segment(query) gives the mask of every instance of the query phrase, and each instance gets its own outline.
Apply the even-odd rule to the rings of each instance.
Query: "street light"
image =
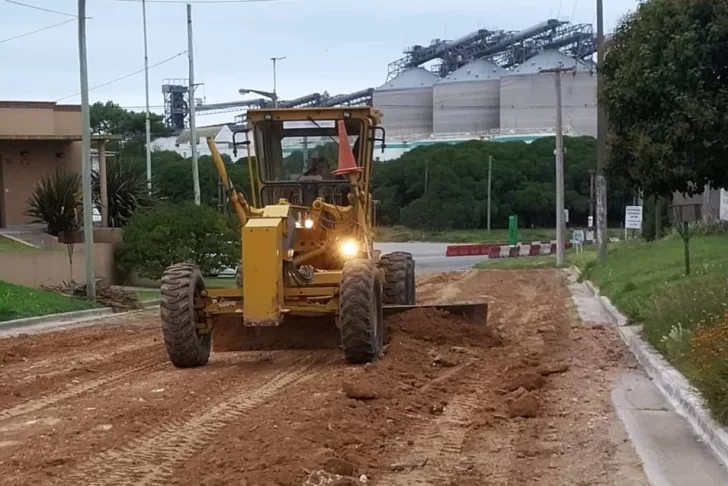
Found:
[[[277,85],[277,69],[276,71],[277,61],[286,59],[286,57],[272,57],[271,60],[273,63],[273,89],[275,108],[278,108]]]

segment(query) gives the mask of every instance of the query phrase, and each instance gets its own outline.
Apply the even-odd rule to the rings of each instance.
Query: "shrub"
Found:
[[[106,175],[108,200],[108,226],[116,228],[120,228],[126,226],[135,212],[153,206],[158,200],[158,194],[155,188],[150,194],[147,184],[146,176],[135,167],[128,163],[113,159],[108,162]],[[94,171],[92,177],[94,203],[101,208],[100,185],[100,176],[98,171]]]
[[[209,274],[221,268],[237,265],[240,257],[239,243],[240,237],[229,225],[227,219],[208,206],[186,203],[177,205],[164,204],[134,215],[123,233],[123,242],[117,247],[116,258],[120,270],[126,273],[136,270],[141,277],[159,279],[167,267],[175,263],[196,263],[204,274]]]
[[[41,177],[28,201],[28,208],[25,214],[33,218],[34,223],[44,223],[46,227],[46,232],[53,236],[58,236],[59,232],[72,232],[79,229],[82,218],[82,180],[80,174],[74,173],[68,173],[58,170],[52,175]]]
[[[701,393],[716,420],[723,424],[728,423],[728,315],[717,325],[700,327],[694,332],[689,353],[690,360],[689,375],[692,381]]]

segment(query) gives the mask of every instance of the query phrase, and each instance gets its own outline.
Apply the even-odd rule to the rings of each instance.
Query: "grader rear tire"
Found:
[[[178,368],[189,368],[205,365],[209,360],[211,348],[211,333],[200,334],[197,327],[198,320],[194,301],[205,288],[205,282],[199,270],[195,265],[187,264],[176,264],[169,267],[162,276],[160,313],[162,321],[162,332],[167,352],[172,363]]]
[[[415,293],[415,286],[414,271],[415,265],[414,260],[411,254],[406,252],[394,252],[389,254],[383,255],[380,259],[380,265],[385,271],[384,295],[383,300],[385,305],[414,305],[416,300]]]
[[[358,364],[367,363],[375,360],[381,355],[384,339],[384,323],[382,303],[382,286],[379,271],[375,264],[368,260],[359,259],[346,262],[343,271],[340,293],[340,313],[339,317],[341,340],[346,361],[352,364]]]

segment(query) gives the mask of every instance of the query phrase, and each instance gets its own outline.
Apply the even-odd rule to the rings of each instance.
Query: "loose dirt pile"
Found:
[[[475,326],[465,318],[432,309],[419,309],[387,318],[387,343],[384,357],[377,362],[361,367],[346,366],[339,359],[324,379],[313,379],[286,396],[254,411],[247,417],[251,427],[242,435],[225,432],[219,439],[242,466],[239,471],[224,473],[230,464],[215,451],[205,452],[186,466],[180,484],[192,486],[211,473],[222,484],[279,484],[283,485],[320,484],[364,484],[360,479],[370,480],[392,470],[394,459],[381,454],[392,443],[408,444],[404,437],[408,429],[442,414],[447,406],[448,396],[459,382],[458,376],[500,344],[500,338],[484,326]]]

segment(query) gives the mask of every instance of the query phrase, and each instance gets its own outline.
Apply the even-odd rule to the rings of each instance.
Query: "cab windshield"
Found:
[[[285,183],[313,181],[343,181],[342,177],[335,176],[333,172],[338,167],[339,139],[336,120],[310,120],[299,121],[267,121],[257,123],[255,129],[255,149],[259,167],[259,177],[263,183]],[[357,164],[360,164],[362,147],[359,141],[363,132],[363,124],[361,120],[347,120],[345,124],[350,146]]]

